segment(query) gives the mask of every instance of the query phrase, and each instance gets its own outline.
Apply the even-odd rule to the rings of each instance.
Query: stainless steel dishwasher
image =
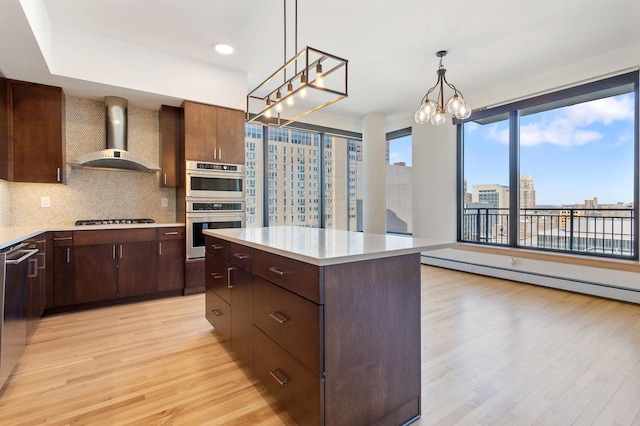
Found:
[[[26,244],[19,244],[0,251],[0,259],[1,273],[0,282],[2,289],[0,304],[1,313],[0,318],[0,389],[2,389],[18,362],[26,344],[27,330],[28,279],[36,275],[38,270],[37,259],[34,255],[38,253],[38,249],[28,249]]]

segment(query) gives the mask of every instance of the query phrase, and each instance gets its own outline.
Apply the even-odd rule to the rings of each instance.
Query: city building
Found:
[[[528,209],[535,208],[536,204],[534,184],[532,176],[529,174],[521,174],[520,177],[520,190],[519,194],[520,198],[520,209]]]
[[[472,203],[486,203],[498,209],[509,209],[509,187],[497,184],[480,184],[472,186]]]

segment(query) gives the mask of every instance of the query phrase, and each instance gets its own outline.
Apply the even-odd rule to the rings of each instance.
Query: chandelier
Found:
[[[440,125],[446,122],[446,117],[445,112],[447,112],[453,117],[460,119],[467,119],[471,114],[471,108],[464,99],[461,92],[452,84],[447,81],[445,76],[446,70],[443,66],[442,59],[448,52],[443,50],[436,53],[436,57],[440,58],[439,65],[437,72],[438,77],[437,82],[433,87],[429,89],[422,99],[420,106],[415,114],[415,121],[419,124],[423,124],[429,121],[434,125]],[[444,89],[445,85],[455,92],[445,103],[444,98]],[[435,100],[429,99],[431,93],[435,93]]]
[[[333,55],[308,46],[299,51],[295,56],[287,61],[287,15],[286,8],[287,0],[284,0],[284,64],[269,77],[248,93],[247,98],[246,121],[252,123],[280,127],[288,125],[304,116],[340,100],[348,96],[347,86],[348,68],[348,61]],[[297,0],[295,0],[295,52],[297,49]]]

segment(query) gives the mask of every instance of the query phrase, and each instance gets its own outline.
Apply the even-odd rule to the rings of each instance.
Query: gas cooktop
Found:
[[[136,224],[155,223],[154,219],[146,218],[139,218],[137,219],[108,219],[86,220],[79,220],[75,222],[75,226],[92,225],[99,225],[122,224]]]

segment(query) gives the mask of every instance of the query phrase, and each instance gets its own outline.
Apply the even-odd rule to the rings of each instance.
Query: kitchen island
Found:
[[[356,425],[398,425],[412,422],[420,416],[421,367],[420,300],[420,252],[450,247],[450,243],[406,237],[300,227],[270,227],[266,228],[224,229],[203,231],[206,237],[206,315],[217,335],[261,381],[299,424]]]

